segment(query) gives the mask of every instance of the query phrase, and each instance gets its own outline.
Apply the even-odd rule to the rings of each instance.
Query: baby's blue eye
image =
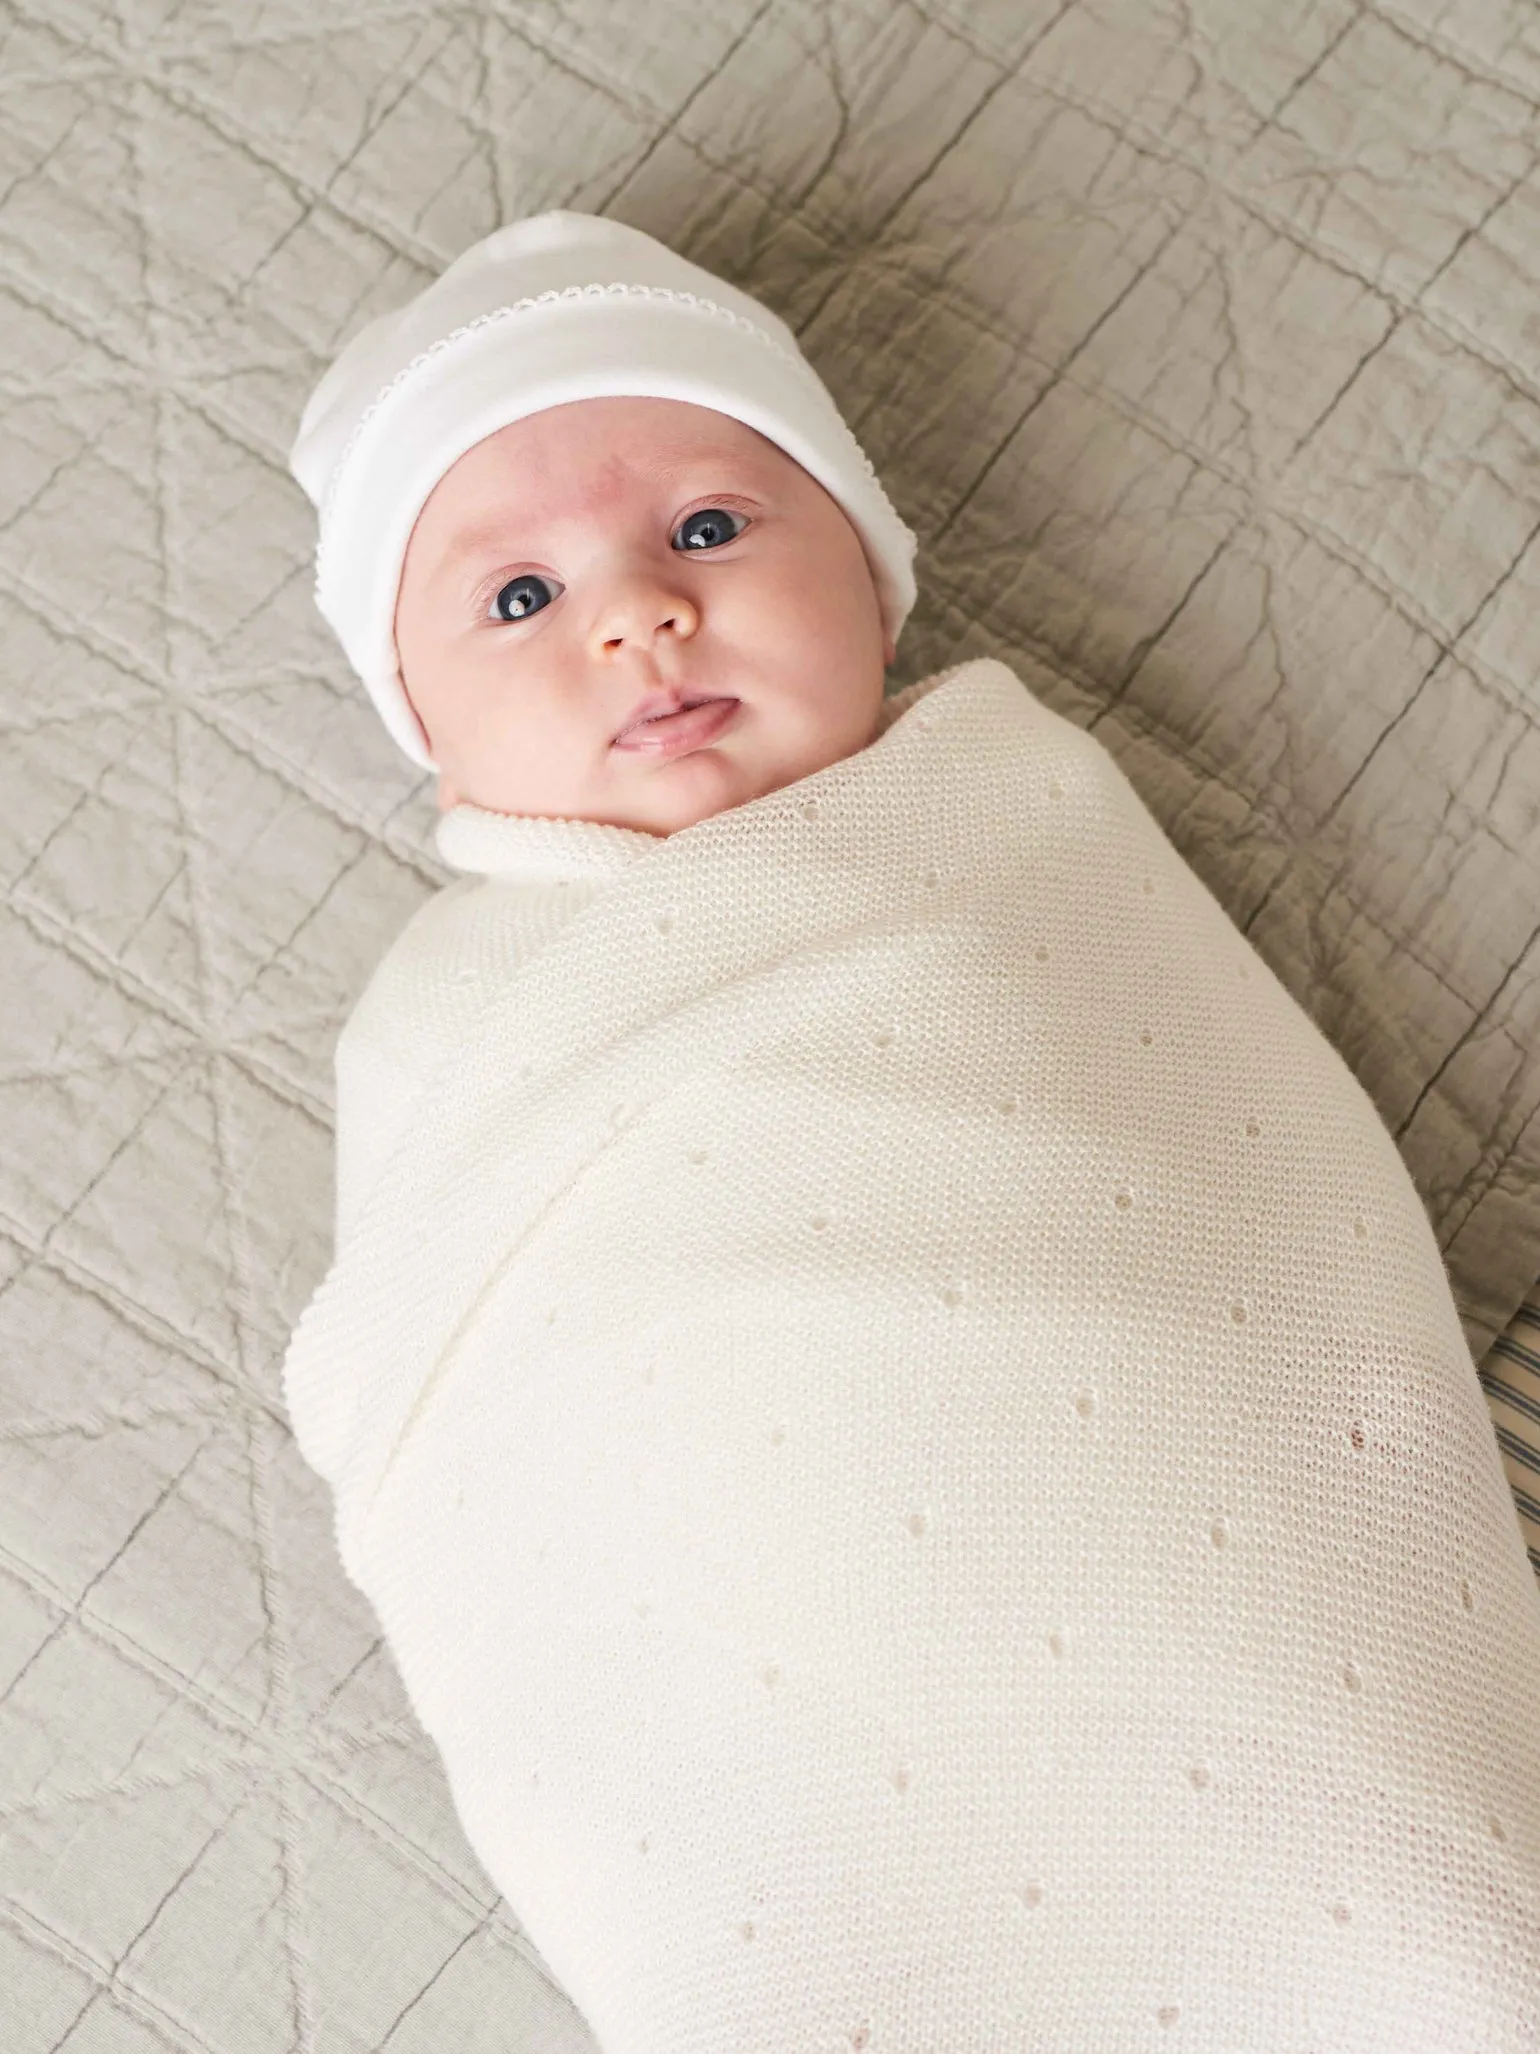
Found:
[[[711,507],[697,511],[687,518],[676,533],[676,544],[679,535],[686,536],[684,547],[688,549],[712,548],[734,539],[742,530],[732,524],[741,518],[722,508]]]
[[[535,574],[524,574],[504,585],[496,594],[491,610],[492,616],[506,621],[520,619],[541,609],[550,602],[552,595],[548,582]]]

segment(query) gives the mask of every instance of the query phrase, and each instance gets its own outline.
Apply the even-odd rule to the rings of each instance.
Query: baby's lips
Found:
[[[634,729],[652,720],[679,712],[691,710],[716,695],[682,693],[676,688],[651,691],[633,708],[626,722],[613,738],[616,742]]]
[[[642,753],[662,753],[713,737],[731,718],[739,703],[736,698],[716,697],[700,701],[692,707],[642,720],[623,730],[614,740],[613,746]]]

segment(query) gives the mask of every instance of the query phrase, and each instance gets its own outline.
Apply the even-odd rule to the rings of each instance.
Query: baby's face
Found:
[[[406,552],[394,624],[402,678],[440,774],[440,805],[466,801],[494,811],[595,820],[664,835],[793,782],[861,749],[874,739],[892,647],[885,639],[876,591],[857,533],[831,495],[778,446],[737,420],[695,404],[654,398],[603,398],[569,403],[517,421],[474,446],[441,478],[416,523]],[[737,700],[725,729],[674,754],[630,743],[671,732],[646,727],[619,738],[644,699],[673,690],[681,696]]]

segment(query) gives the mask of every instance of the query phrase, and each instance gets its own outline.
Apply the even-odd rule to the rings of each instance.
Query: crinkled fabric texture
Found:
[[[173,2041],[188,2053],[592,2054],[592,2037],[465,1840],[371,1609],[337,1565],[329,1494],[293,1446],[278,1378],[285,1343],[332,1252],[334,1042],[376,964],[450,874],[432,853],[433,813],[312,604],[314,518],[285,465],[306,393],[349,336],[503,221],[546,206],[603,209],[763,296],[792,326],[922,544],[895,687],[968,655],[1004,655],[1042,702],[1105,742],[1174,844],[1366,1088],[1404,1157],[1444,1256],[1514,1493],[1540,1560],[1540,1389],[1533,1322],[1504,1327],[1540,1272],[1540,740],[1533,638],[1540,583],[1534,480],[1540,437],[1540,175],[1532,161],[1540,34],[1523,0],[1347,1],[978,0],[722,1],[707,9],[601,7],[355,7],[221,0],[177,7],[30,0],[6,11],[0,132],[0,1104],[0,2045],[35,2054],[74,2033],[116,2054]],[[1108,1502],[1097,1517],[1137,1550],[1147,1509]]]
[[[1540,1602],[1437,1246],[1410,1177],[1362,1086],[1176,853],[1103,745],[1037,702],[1002,663],[978,659],[933,680],[855,757],[652,844],[482,998],[392,1136],[287,1355],[284,1392],[302,1451],[334,1487],[341,1559],[375,1610],[479,1857],[610,2054],[771,2054],[870,2041],[899,2054],[987,2054],[1009,2043],[1136,2050],[1163,2011],[1202,2054],[1315,2038],[1338,2053],[1469,2044],[1526,2054],[1540,2023]],[[419,944],[361,1042],[401,1043],[441,1006],[440,965]]]

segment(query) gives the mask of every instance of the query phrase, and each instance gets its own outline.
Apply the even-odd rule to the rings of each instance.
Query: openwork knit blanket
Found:
[[[483,1001],[463,1048],[420,1095],[292,1343],[285,1385],[301,1449],[334,1484],[341,1557],[377,1612],[475,1850],[609,2054],[997,2054],[1004,2049],[1529,2053],[1540,2037],[1540,1605],[1486,1411],[1426,1214],[1372,1101],[1161,832],[1108,752],[989,660],[942,673],[858,756],[657,842]]]

